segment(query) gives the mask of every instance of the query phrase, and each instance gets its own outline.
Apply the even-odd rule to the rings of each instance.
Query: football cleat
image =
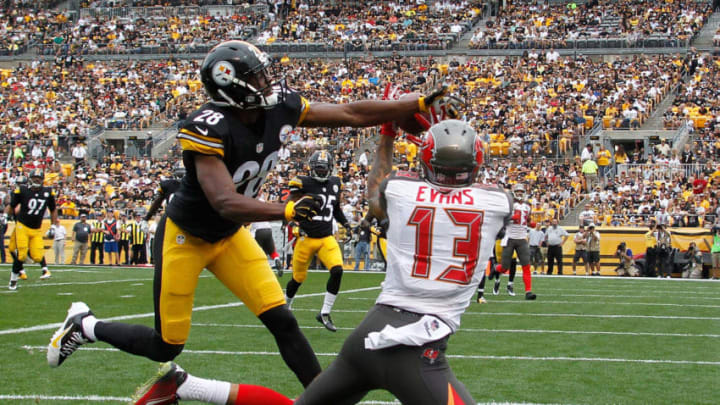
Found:
[[[41,276],[40,277],[41,280],[49,279],[51,277],[51,273],[49,270],[45,269],[44,269]]]
[[[137,388],[131,399],[135,405],[153,405],[178,404],[177,388],[183,384],[187,378],[187,372],[173,362],[167,362],[162,364],[154,376],[141,386]]]
[[[17,280],[11,280],[9,283],[8,288],[10,291],[14,291],[17,290],[17,284],[18,284]]]
[[[487,303],[487,300],[483,297],[481,296],[477,298],[477,303],[479,304],[483,304]]]
[[[321,323],[329,330],[333,332],[337,332],[337,329],[333,323],[329,313],[327,314],[318,313],[316,316],[316,320]]]
[[[50,367],[57,367],[63,363],[68,357],[82,345],[91,342],[84,334],[82,328],[82,321],[84,317],[93,315],[88,306],[82,302],[73,302],[68,310],[68,314],[60,328],[54,333],[48,346],[47,355],[47,360]]]
[[[499,293],[500,285],[500,281],[498,280],[496,280],[493,287],[493,295],[498,295]]]
[[[26,274],[25,270],[21,270],[19,274],[19,279],[23,280],[27,280],[28,278],[27,274]]]
[[[528,300],[535,300],[537,298],[536,294],[532,293],[531,291],[527,291],[525,295],[525,299]]]
[[[277,275],[278,277],[282,277],[284,273],[283,265],[282,264],[282,260],[279,258],[275,258],[274,261],[276,269]]]
[[[510,296],[515,296],[513,285],[508,284],[507,287],[507,291]]]

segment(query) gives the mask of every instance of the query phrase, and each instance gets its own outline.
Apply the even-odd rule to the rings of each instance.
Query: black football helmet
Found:
[[[445,187],[465,187],[474,183],[483,162],[484,150],[482,143],[475,130],[464,121],[456,120],[443,120],[429,128],[423,139],[420,149],[420,157],[423,176],[426,180],[433,184]]]
[[[326,150],[316,150],[311,156],[309,160],[310,172],[311,175],[315,180],[323,182],[328,180],[332,173],[334,167],[332,155]]]
[[[44,173],[42,169],[36,168],[30,171],[28,176],[29,178],[29,187],[36,190],[40,189],[43,185],[44,181]]]
[[[28,182],[28,178],[26,176],[22,175],[18,175],[15,180],[16,185],[21,186],[27,186]]]
[[[282,102],[286,88],[284,78],[274,82],[269,72],[272,66],[272,62],[268,55],[250,43],[236,40],[231,40],[219,44],[212,49],[205,58],[200,69],[201,80],[206,91],[215,103],[246,109],[270,108]]]

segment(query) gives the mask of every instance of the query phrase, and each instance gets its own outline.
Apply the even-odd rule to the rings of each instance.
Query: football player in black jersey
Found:
[[[295,127],[367,127],[393,120],[403,121],[431,108],[445,108],[451,99],[445,96],[445,87],[427,96],[414,95],[398,100],[368,100],[341,104],[319,103],[314,104],[286,86],[284,79],[273,81],[270,57],[253,45],[242,41],[227,41],[216,46],[208,53],[200,68],[200,78],[211,100],[192,113],[182,122],[177,136],[187,172],[158,226],[155,247],[155,327],[98,321],[84,302],[73,303],[62,325],[51,338],[47,354],[49,366],[57,367],[82,344],[101,340],[127,352],[159,361],[171,361],[182,351],[190,330],[194,296],[200,273],[206,267],[255,314],[273,335],[283,359],[304,386],[320,372],[320,366],[309,343],[300,330],[296,320],[286,304],[284,294],[263,252],[244,224],[257,221],[298,220],[314,217],[322,206],[322,200],[312,194],[284,204],[257,201],[255,197],[278,160],[278,151]],[[178,395],[187,400],[217,395],[230,398],[238,394],[237,388],[210,382],[187,381],[178,387]],[[137,403],[157,403],[155,386],[150,384]]]
[[[173,169],[174,179],[169,179],[160,181],[159,186],[156,191],[157,196],[152,203],[145,216],[144,220],[149,222],[165,201],[169,202],[173,195],[180,187],[180,183],[186,172],[185,168],[181,161]]]
[[[297,244],[294,248],[292,263],[293,273],[286,287],[286,300],[290,306],[298,289],[306,278],[308,269],[312,260],[316,254],[321,263],[329,270],[330,274],[326,287],[326,292],[321,310],[315,318],[329,330],[334,332],[337,330],[330,316],[331,311],[340,288],[343,271],[343,260],[342,253],[337,241],[333,235],[333,218],[346,229],[350,229],[349,223],[339,205],[342,186],[339,177],[332,175],[334,165],[331,154],[325,150],[318,150],[313,153],[309,160],[310,176],[299,176],[289,181],[290,193],[290,199],[297,199],[306,194],[315,194],[321,197],[323,204],[321,211],[316,216],[300,221],[299,225],[300,231]]]
[[[13,264],[9,286],[9,290],[15,290],[23,267],[23,263],[29,255],[36,263],[40,263],[42,270],[41,280],[49,278],[51,274],[47,267],[44,252],[43,235],[40,229],[46,209],[50,211],[52,224],[56,222],[57,216],[54,190],[43,186],[44,174],[41,169],[32,169],[29,174],[29,182],[28,186],[21,185],[15,188],[11,196],[11,201],[5,212],[16,219],[15,227],[11,235],[8,248],[13,258]]]

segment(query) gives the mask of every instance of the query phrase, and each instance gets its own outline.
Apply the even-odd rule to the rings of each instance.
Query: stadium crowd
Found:
[[[529,1],[516,2],[498,11],[496,18],[489,20],[489,24],[480,28],[474,33],[470,43],[471,48],[560,48],[573,47],[575,40],[603,38],[617,38],[619,47],[642,46],[642,40],[650,38],[680,40],[690,39],[703,27],[712,11],[711,2],[690,0],[666,2],[643,0],[628,1],[595,0],[577,4],[573,2],[562,2],[552,3]]]

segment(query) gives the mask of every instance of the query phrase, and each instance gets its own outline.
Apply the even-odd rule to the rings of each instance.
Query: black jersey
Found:
[[[314,238],[322,238],[333,234],[333,217],[343,226],[347,225],[347,220],[341,210],[339,204],[340,194],[342,187],[340,179],[335,176],[331,176],[327,181],[321,182],[309,176],[299,176],[289,181],[290,192],[304,194],[317,194],[322,198],[323,202],[322,210],[310,220],[306,220],[300,221],[300,229],[308,236]]]
[[[15,218],[21,223],[29,228],[38,229],[41,227],[46,208],[53,212],[56,208],[55,193],[50,187],[42,187],[37,190],[33,190],[25,186],[15,188],[12,194],[10,205],[13,209],[20,205],[20,212]]]
[[[198,181],[194,160],[194,154],[212,155],[222,159],[235,184],[237,192],[253,198],[258,194],[268,174],[274,167],[278,160],[278,151],[283,143],[287,141],[293,128],[301,122],[308,110],[309,102],[297,93],[289,92],[285,95],[284,102],[264,111],[264,116],[252,128],[245,125],[234,114],[236,108],[209,103],[202,106],[194,112],[183,122],[177,136],[183,151],[183,161],[187,171],[167,208],[167,215],[182,229],[209,242],[215,242],[236,232],[240,225],[222,217],[214,210],[208,201]]]

